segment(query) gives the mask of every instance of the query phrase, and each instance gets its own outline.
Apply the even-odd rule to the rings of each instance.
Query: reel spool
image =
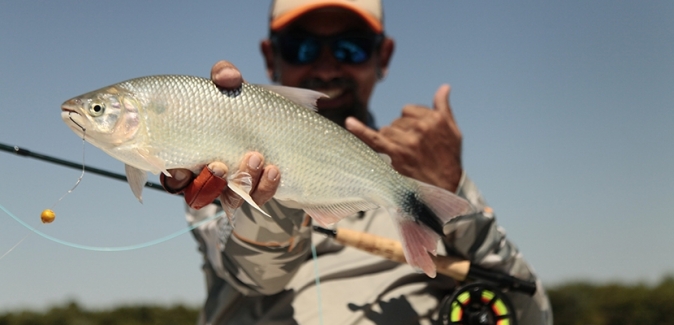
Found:
[[[477,282],[459,287],[453,294],[444,299],[441,304],[440,315],[443,325],[459,324],[464,325],[517,325],[517,321],[515,311],[508,297],[498,288],[482,283]]]

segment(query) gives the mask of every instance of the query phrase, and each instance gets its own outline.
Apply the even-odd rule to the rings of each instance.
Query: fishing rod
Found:
[[[88,172],[123,181],[127,181],[127,177],[124,175],[92,167],[87,166],[82,163],[76,163],[38,153],[16,146],[12,146],[0,143],[0,150],[16,154],[20,156],[29,157],[67,167],[80,170],[84,169]],[[145,187],[151,188],[157,190],[165,191],[161,184],[147,181]]]
[[[443,298],[439,305],[439,319],[443,325],[457,324],[474,325],[498,325],[505,324],[514,325],[518,324],[515,308],[510,298],[506,295],[504,291],[515,291],[530,295],[534,295],[537,289],[536,282],[523,280],[502,272],[482,268],[466,260],[455,257],[438,255],[431,257],[438,273],[451,277],[459,282],[455,289]],[[400,263],[406,263],[402,246],[399,241],[345,228],[329,229],[313,226],[314,231],[324,234],[345,246],[349,246]],[[463,282],[469,278],[476,281],[469,283]]]
[[[473,266],[467,261],[456,260],[448,257],[433,257],[439,272],[461,281],[468,277],[472,277],[490,280],[510,289],[532,294],[536,291],[535,283],[518,279],[506,274],[500,274]],[[343,243],[401,263],[406,263],[399,242],[364,233],[356,233],[347,229],[340,229],[340,232],[319,227],[313,227],[314,231],[325,234]],[[100,169],[34,152],[20,147],[0,143],[0,150],[16,154],[20,156],[33,158],[55,164],[79,170],[83,168],[88,172],[123,181],[127,181],[127,177],[124,175]],[[166,192],[161,184],[147,181],[145,187]],[[213,203],[220,204],[218,200]],[[389,248],[387,252],[384,247]],[[381,253],[385,251],[388,255]]]
[[[536,282],[523,280],[507,274],[485,269],[475,265],[471,265],[471,261],[449,256],[439,256],[431,256],[436,267],[437,272],[448,276],[459,281],[464,281],[468,278],[483,280],[494,283],[500,287],[532,295],[536,292]],[[344,228],[328,229],[316,226],[312,226],[314,231],[324,234],[342,244],[348,246],[354,247],[372,254],[400,263],[406,263],[406,261],[401,243],[395,240],[382,237],[367,233],[352,230]]]

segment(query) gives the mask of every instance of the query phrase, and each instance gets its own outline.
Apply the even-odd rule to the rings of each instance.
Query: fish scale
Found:
[[[246,152],[257,151],[263,154],[267,162],[278,167],[282,176],[279,196],[284,197],[286,187],[290,196],[335,198],[333,197],[366,196],[371,188],[381,188],[382,183],[370,182],[363,184],[343,183],[342,179],[359,180],[376,180],[386,174],[409,187],[415,185],[398,175],[369,148],[342,128],[319,115],[265,89],[248,84],[243,85],[239,92],[222,92],[214,86],[210,80],[184,76],[161,76],[157,77],[135,79],[119,84],[119,88],[128,90],[142,103],[147,103],[143,116],[148,134],[148,139],[167,169],[187,166],[195,171],[205,164],[215,160],[224,162],[230,170],[236,170],[238,163]],[[388,195],[398,192],[400,196],[404,187],[400,185],[387,189]],[[375,174],[370,178],[363,178],[362,173]],[[346,141],[334,141],[334,137],[342,137]],[[346,186],[334,186],[341,183],[350,184]],[[304,166],[303,170],[291,166]],[[294,139],[286,142],[277,140]]]
[[[274,198],[291,207],[303,209],[321,224],[332,223],[350,214],[379,207],[388,209],[399,227],[408,262],[434,276],[434,267],[427,252],[435,253],[437,233],[442,233],[442,224],[455,216],[470,212],[470,204],[445,190],[401,176],[379,155],[348,131],[315,112],[315,101],[323,95],[312,91],[287,87],[244,84],[237,90],[223,91],[207,79],[191,76],[164,75],[136,78],[81,95],[65,102],[62,107],[62,118],[78,135],[83,132],[77,125],[86,127],[86,139],[112,156],[126,163],[127,176],[132,189],[139,198],[146,178],[145,171],[168,173],[167,169],[186,168],[196,172],[209,162],[220,161],[226,164],[230,171],[235,171],[244,155],[251,151],[261,152],[267,163],[277,166],[282,177]],[[232,181],[227,185],[254,207],[259,209],[246,192]]]

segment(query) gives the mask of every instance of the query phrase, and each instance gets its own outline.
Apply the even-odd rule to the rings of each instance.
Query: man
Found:
[[[283,176],[275,166],[266,164],[261,153],[249,152],[242,160],[238,170],[251,174],[253,180],[251,196],[272,218],[268,218],[246,205],[237,210],[231,223],[226,217],[200,226],[193,231],[205,259],[203,268],[206,276],[208,297],[199,320],[199,324],[318,324],[321,320],[327,324],[437,324],[440,301],[457,285],[452,279],[440,275],[433,280],[408,266],[389,261],[349,247],[344,247],[320,234],[311,234],[311,219],[301,211],[285,207],[272,198]],[[475,264],[530,280],[536,279],[518,251],[505,237],[475,186],[466,176],[461,165],[461,134],[453,118],[449,100],[450,86],[442,85],[435,95],[433,108],[411,105],[403,108],[402,116],[390,125],[376,130],[367,105],[375,84],[385,76],[394,50],[394,41],[384,35],[382,6],[379,0],[277,0],[272,2],[269,38],[260,43],[269,79],[282,85],[314,89],[330,96],[317,102],[319,113],[346,128],[375,150],[391,156],[393,167],[403,175],[452,191],[468,200],[480,212],[456,218],[444,226],[444,245],[449,253],[469,259]],[[223,163],[213,162],[196,177],[186,170],[172,170],[173,178],[162,178],[163,185],[171,192],[185,191],[187,204],[197,208],[207,204],[218,196],[226,204],[238,206],[225,186],[224,176],[230,172]],[[533,297],[513,292],[507,294],[517,307],[519,324],[552,324],[551,315],[541,283]],[[397,239],[397,231],[386,210],[378,209],[364,212],[341,220],[337,226]],[[222,88],[238,88],[243,81],[240,72],[231,64],[222,60],[213,67],[211,77]],[[218,212],[218,207],[211,204],[199,210],[188,208],[187,219],[193,224]],[[316,246],[317,267],[311,257],[311,242]],[[315,285],[316,272],[320,273],[320,286]]]

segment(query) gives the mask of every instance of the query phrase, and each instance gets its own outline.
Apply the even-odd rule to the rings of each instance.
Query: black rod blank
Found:
[[[16,154],[21,156],[33,158],[71,168],[81,170],[84,168],[85,171],[111,178],[123,181],[127,181],[127,177],[124,175],[84,165],[80,163],[76,163],[53,157],[33,152],[29,150],[21,148],[17,146],[12,146],[0,143],[0,150]],[[147,182],[144,187],[152,188],[158,190],[164,191],[163,185],[152,182]]]

